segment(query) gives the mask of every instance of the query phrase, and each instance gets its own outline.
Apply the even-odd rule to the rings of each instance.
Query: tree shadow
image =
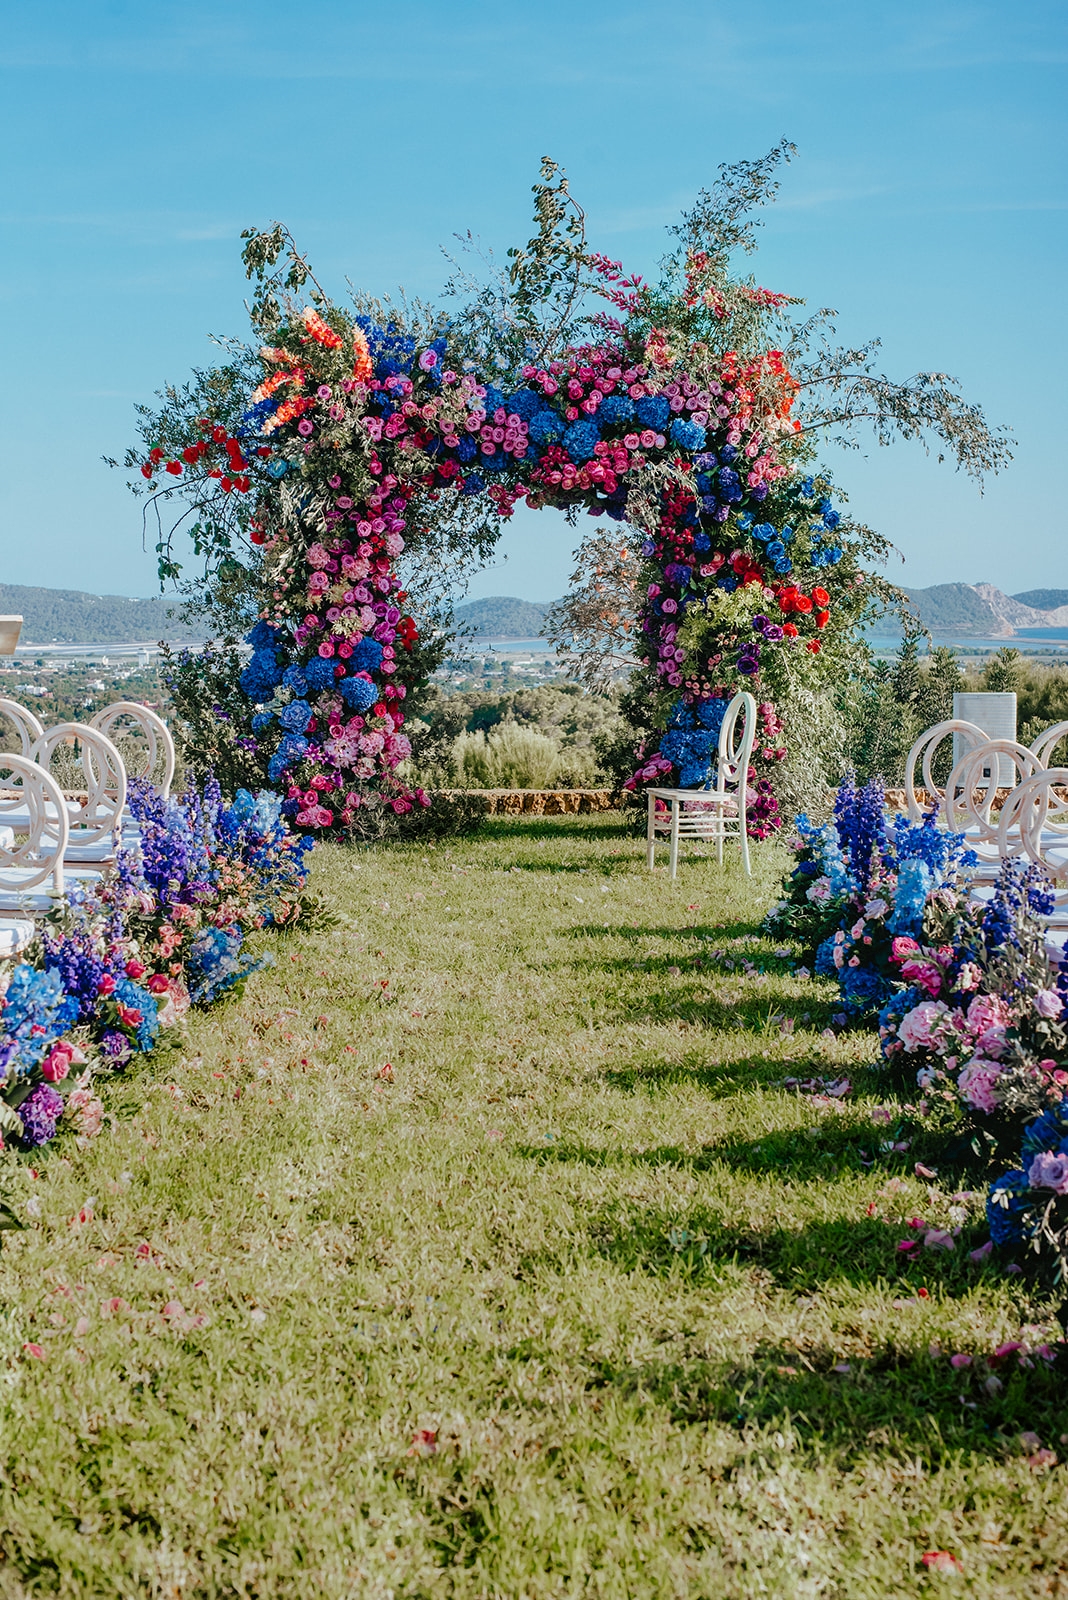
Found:
[[[732,1267],[758,1268],[762,1277],[783,1290],[807,1296],[841,1284],[867,1288],[890,1281],[900,1285],[902,1296],[915,1295],[920,1287],[950,1295],[967,1294],[992,1268],[970,1262],[970,1244],[980,1242],[984,1230],[974,1229],[974,1241],[963,1232],[952,1251],[919,1250],[906,1256],[896,1249],[907,1228],[878,1217],[815,1219],[796,1227],[780,1224],[765,1226],[755,1220],[743,1226],[714,1206],[696,1206],[685,1210],[641,1206],[629,1201],[608,1203],[591,1217],[589,1227],[593,1250],[623,1270],[660,1278],[691,1279]]]
[[[632,827],[616,813],[572,813],[558,816],[524,814],[513,816],[487,816],[480,832],[480,840],[576,839],[594,849],[603,842],[625,840],[633,843],[637,837]]]
[[[1020,1434],[1032,1430],[1046,1443],[1057,1440],[1064,1425],[1064,1346],[1057,1347],[1053,1361],[1014,1354],[999,1360],[977,1355],[968,1369],[953,1369],[946,1353],[921,1354],[886,1344],[866,1356],[843,1361],[831,1348],[789,1344],[759,1348],[745,1363],[721,1364],[699,1358],[653,1361],[627,1367],[600,1361],[589,1387],[640,1397],[666,1410],[672,1422],[681,1426],[719,1423],[768,1448],[816,1447],[835,1453],[844,1469],[876,1453],[919,1460],[930,1469],[953,1465],[964,1452],[987,1457],[1021,1453]]]

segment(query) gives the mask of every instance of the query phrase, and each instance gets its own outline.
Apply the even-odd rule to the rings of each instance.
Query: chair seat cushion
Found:
[[[0,960],[12,959],[22,953],[32,941],[35,931],[33,922],[23,918],[11,918],[0,915]]]

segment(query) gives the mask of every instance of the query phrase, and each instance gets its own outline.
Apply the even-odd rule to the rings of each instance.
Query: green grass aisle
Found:
[[[642,846],[611,817],[495,822],[476,840],[357,853],[317,851],[315,876],[346,917],[341,927],[276,942],[277,966],[253,979],[243,1000],[192,1022],[185,1052],[153,1061],[109,1091],[110,1124],[85,1150],[68,1143],[26,1181],[33,1224],[0,1252],[3,1423],[0,1596],[525,1597],[913,1596],[952,1589],[953,1578],[922,1566],[924,1552],[948,1550],[962,1565],[957,1592],[988,1597],[1067,1594],[1068,1520],[1061,1475],[1037,1444],[1065,1453],[1066,1408],[1044,1363],[989,1365],[982,1355],[1020,1335],[1022,1292],[996,1267],[969,1262],[981,1206],[913,1173],[920,1145],[907,1150],[864,1062],[871,1040],[824,1037],[831,992],[790,977],[771,943],[751,935],[782,864],[773,849],[758,853],[755,881],[691,856],[674,884],[645,872]],[[934,1228],[964,1227],[954,1250],[897,1252],[917,1212]],[[793,1092],[785,1078],[853,1081],[847,1099]]]

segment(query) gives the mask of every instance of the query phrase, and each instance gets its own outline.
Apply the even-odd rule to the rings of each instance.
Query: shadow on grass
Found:
[[[557,816],[542,816],[528,815],[487,817],[479,834],[480,843],[489,840],[575,839],[594,851],[605,841],[635,841],[638,837],[633,826],[618,813],[586,813]]]
[[[762,1225],[755,1219],[745,1227],[711,1207],[695,1207],[685,1212],[612,1204],[592,1216],[589,1235],[597,1252],[624,1270],[658,1277],[691,1278],[729,1264],[760,1269],[761,1274],[784,1290],[809,1295],[838,1282],[867,1287],[890,1280],[900,1283],[902,1296],[914,1295],[920,1286],[953,1295],[968,1292],[989,1268],[974,1265],[968,1256],[970,1242],[963,1233],[953,1251],[917,1251],[918,1259],[898,1253],[896,1243],[909,1233],[902,1225],[867,1216],[812,1221],[800,1226]]]
[[[952,1466],[963,1452],[1000,1457],[1021,1453],[1020,1434],[1032,1430],[1047,1444],[1057,1441],[1064,1426],[1065,1363],[1062,1345],[1054,1362],[1015,1355],[988,1361],[977,1352],[971,1368],[954,1370],[946,1354],[921,1355],[887,1346],[870,1356],[843,1363],[833,1350],[788,1346],[758,1350],[748,1362],[727,1367],[702,1360],[676,1360],[624,1368],[601,1362],[590,1386],[640,1397],[667,1411],[675,1425],[722,1424],[746,1435],[781,1430],[768,1442],[785,1448],[788,1439],[836,1453],[844,1467],[873,1454],[899,1455],[933,1468]]]

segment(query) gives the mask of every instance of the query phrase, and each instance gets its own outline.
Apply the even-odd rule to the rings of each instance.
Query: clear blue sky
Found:
[[[989,580],[1011,592],[1039,585],[1068,586],[1064,515],[1065,308],[1068,8],[1054,0],[978,4],[907,0],[880,6],[841,0],[726,5],[719,0],[543,0],[531,8],[474,3],[242,0],[72,0],[0,1],[0,93],[3,343],[0,395],[0,580],[133,594],[154,592],[154,561],[141,550],[140,509],[100,459],[132,441],[132,406],[214,356],[208,333],[245,333],[239,229],[283,218],[307,248],[322,282],[341,294],[346,276],[377,292],[397,286],[433,298],[446,274],[438,246],[468,227],[501,249],[528,234],[530,189],[542,153],[562,161],[588,214],[592,243],[647,273],[664,249],[663,228],[725,161],[759,155],[784,135],[800,148],[765,227],[756,270],[761,282],[837,309],[843,339],[882,335],[888,370],[945,369],[1020,439],[1015,465],[980,496],[969,482],[906,445],[833,460],[856,511],[892,538],[907,558],[892,574],[909,584]],[[520,513],[501,546],[508,559],[474,578],[470,592],[551,599],[565,587],[574,535],[558,515]]]

